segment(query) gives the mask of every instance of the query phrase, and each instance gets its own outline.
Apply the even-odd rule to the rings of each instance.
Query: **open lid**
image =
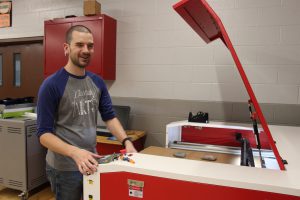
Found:
[[[270,146],[273,151],[279,166],[281,170],[285,170],[283,162],[276,147],[266,121],[250,84],[242,66],[226,31],[220,19],[217,15],[205,0],[182,0],[173,6],[173,7],[179,14],[193,29],[206,43],[212,42],[216,39],[220,38],[224,43],[229,50],[233,58],[237,68],[241,76],[243,82],[247,90],[248,94],[250,98],[249,103],[252,104],[255,110],[253,113],[252,117],[258,118],[267,137],[269,141]]]

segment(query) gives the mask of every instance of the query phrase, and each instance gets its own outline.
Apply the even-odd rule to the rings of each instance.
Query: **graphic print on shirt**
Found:
[[[73,117],[78,116],[79,116],[89,115],[91,111],[93,113],[97,112],[97,107],[98,102],[96,96],[96,91],[90,90],[92,89],[86,90],[77,89],[74,93],[74,96],[72,104],[73,108]]]

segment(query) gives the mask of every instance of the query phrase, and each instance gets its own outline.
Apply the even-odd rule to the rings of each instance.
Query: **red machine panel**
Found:
[[[110,173],[100,173],[100,194],[101,200],[118,199],[140,199],[147,200],[164,199],[181,200],[185,199],[192,200],[206,199],[213,200],[227,199],[234,200],[241,200],[239,199],[248,200],[265,200],[269,199],[276,200],[299,200],[300,198],[296,196],[287,195],[275,193],[260,191],[238,188],[216,185],[197,183],[158,177],[124,172],[114,172]],[[143,183],[143,187],[135,188],[130,189],[129,180],[137,181]],[[143,196],[138,198],[137,197],[129,196],[131,191]],[[112,187],[116,189],[117,192],[113,192]]]
[[[180,129],[182,129],[182,136],[181,141],[184,142],[196,143],[205,144],[219,145],[224,146],[240,147],[242,145],[236,139],[236,134],[240,133],[242,137],[248,139],[249,142],[252,148],[256,148],[256,140],[252,130],[250,130],[227,128],[205,127],[200,127],[202,128],[191,126],[184,126]],[[271,149],[266,134],[262,131],[260,132],[261,148],[264,149]]]
[[[116,58],[116,20],[106,15],[97,15],[99,16],[85,17],[78,17],[45,21],[44,25],[45,33],[45,39],[44,43],[45,51],[45,58],[44,73],[46,77],[53,73],[65,65],[67,62],[66,56],[64,55],[63,48],[63,44],[65,41],[65,34],[69,27],[76,25],[83,25],[87,27],[91,30],[94,37],[94,41],[95,49],[93,57],[90,64],[87,69],[99,75],[106,80],[115,80]]]

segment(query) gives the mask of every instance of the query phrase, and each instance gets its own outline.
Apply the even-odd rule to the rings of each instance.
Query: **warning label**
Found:
[[[128,179],[129,192],[129,196],[133,197],[142,198],[143,198],[143,193],[144,183],[143,181],[139,181]]]

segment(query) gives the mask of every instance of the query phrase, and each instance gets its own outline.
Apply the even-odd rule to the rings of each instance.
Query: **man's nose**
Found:
[[[88,53],[89,51],[89,49],[87,45],[83,45],[83,47],[82,51]]]

